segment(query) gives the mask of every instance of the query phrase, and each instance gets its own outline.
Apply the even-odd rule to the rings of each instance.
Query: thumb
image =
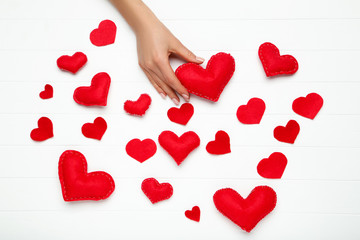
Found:
[[[204,62],[205,59],[197,56],[188,49],[180,42],[179,41],[176,47],[172,52],[179,56],[185,60],[189,62],[200,64]]]

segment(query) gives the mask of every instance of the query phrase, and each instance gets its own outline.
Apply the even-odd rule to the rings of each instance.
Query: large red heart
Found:
[[[266,216],[275,208],[277,200],[276,192],[271,188],[267,186],[256,186],[252,191],[245,199],[238,193],[234,190],[230,188],[221,189],[216,192],[213,197],[213,200],[216,207],[224,216],[228,218],[240,227],[247,232],[249,232]]]
[[[59,69],[68,71],[74,74],[81,68],[84,66],[87,61],[87,57],[84,53],[80,52],[77,52],[72,55],[73,56],[64,55],[58,58],[57,61],[57,65],[59,68]]]
[[[193,210],[186,210],[185,212],[185,216],[191,220],[198,222],[200,221],[200,208],[197,206],[195,206],[191,209]]]
[[[170,183],[161,183],[161,184],[154,178],[148,178],[144,180],[143,181],[141,187],[141,188],[144,193],[154,205],[156,202],[162,201],[168,199],[172,196],[173,192],[173,189]]]
[[[45,117],[41,117],[38,121],[38,128],[33,129],[30,134],[31,139],[35,141],[43,141],[48,139],[54,136],[53,133],[53,126],[52,122],[49,118]]]
[[[240,122],[246,124],[259,124],[265,111],[266,106],[264,101],[262,99],[258,98],[252,98],[248,101],[247,105],[240,105],[237,111],[237,117]]]
[[[156,153],[157,149],[155,142],[151,139],[145,139],[141,141],[140,139],[133,139],[127,143],[126,147],[126,151],[128,155],[141,163],[145,161],[150,158]]]
[[[186,132],[182,135],[179,137],[174,133],[170,131],[164,131],[159,135],[158,139],[159,143],[170,155],[175,161],[178,165],[180,165],[190,153],[200,145],[200,139],[196,133],[192,131]]]
[[[270,158],[265,158],[260,161],[257,166],[257,171],[259,175],[265,178],[276,179],[280,179],[282,176],[287,164],[287,159],[285,155],[279,152],[274,152],[268,157]]]
[[[100,200],[108,198],[112,193],[114,191],[115,185],[113,178],[108,173],[100,171],[93,172],[87,173],[87,163],[85,157],[80,152],[72,150],[67,150],[60,156],[59,163],[59,177],[62,189],[63,197],[65,201],[93,200]]]
[[[283,126],[277,126],[274,130],[274,136],[277,140],[282,142],[289,143],[293,144],[300,130],[300,127],[298,123],[294,120],[290,120],[285,127]]]
[[[323,105],[323,100],[321,96],[319,94],[315,93],[311,93],[304,97],[300,97],[294,100],[292,106],[293,111],[298,114],[302,116],[310,119],[314,119],[322,107]]]
[[[290,55],[280,55],[279,49],[273,44],[268,42],[262,44],[259,48],[258,54],[261,61],[267,77],[283,74],[294,74],[298,69],[298,63],[296,59],[292,56]]]
[[[46,84],[43,91],[41,91],[39,95],[41,99],[49,99],[53,97],[53,88],[50,84]]]
[[[108,45],[114,43],[116,35],[116,28],[117,30],[115,23],[110,20],[104,20],[99,24],[98,28],[94,29],[90,34],[90,41],[96,46],[103,46]]]
[[[215,140],[214,141],[210,141],[206,146],[206,149],[208,153],[217,155],[229,153],[231,152],[230,145],[230,139],[228,134],[224,131],[218,131],[215,136]]]
[[[177,77],[184,86],[189,92],[199,96],[210,100],[215,102],[219,100],[220,95],[227,84],[233,75],[235,68],[235,61],[233,57],[229,54],[223,53],[218,53],[210,58],[207,64],[206,69],[204,69],[200,66],[196,64],[192,63],[187,63],[182,65],[177,68],[175,73]]]
[[[85,123],[82,127],[82,132],[85,137],[100,140],[104,134],[107,128],[107,124],[105,120],[101,117],[99,117],[94,120],[94,123]]]
[[[124,110],[128,113],[132,115],[143,116],[148,109],[151,103],[151,97],[147,94],[141,94],[139,98],[135,101],[127,100],[124,104]]]
[[[183,103],[180,108],[173,107],[168,110],[167,115],[170,120],[171,121],[182,125],[186,125],[191,118],[194,112],[194,108],[192,104],[188,103]]]
[[[100,72],[93,77],[91,82],[91,86],[85,86],[79,87],[75,89],[73,97],[75,101],[79,104],[87,106],[92,106],[96,105],[101,106],[106,106],[107,104],[107,99],[111,80],[109,75],[108,74],[104,72]]]

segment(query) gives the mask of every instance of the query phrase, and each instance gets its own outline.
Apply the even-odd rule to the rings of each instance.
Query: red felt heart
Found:
[[[157,149],[155,142],[151,139],[145,139],[141,141],[140,139],[133,139],[127,143],[126,147],[126,151],[128,155],[141,163],[145,161],[150,158],[156,153]]]
[[[100,171],[93,172],[87,173],[87,162],[83,154],[77,151],[71,150],[67,150],[60,156],[59,163],[59,177],[61,185],[63,197],[65,201],[93,200],[100,200],[108,198],[112,193],[114,191],[115,185],[113,178],[108,173]]]
[[[87,57],[84,53],[80,52],[77,52],[71,56],[65,55],[62,56],[57,59],[57,66],[62,70],[68,71],[74,74],[81,68],[84,66],[87,61]]]
[[[33,129],[30,134],[31,139],[35,141],[43,141],[48,139],[54,136],[53,133],[53,126],[52,122],[49,118],[45,117],[41,117],[38,121],[38,128]]]
[[[92,138],[94,139],[101,140],[102,137],[107,129],[107,124],[105,120],[101,117],[97,117],[94,121],[94,123],[85,123],[82,127],[82,129],[81,129],[84,136],[88,138]]]
[[[41,99],[49,99],[53,97],[53,88],[50,84],[46,84],[43,91],[41,91],[39,95]]]
[[[200,208],[197,206],[195,206],[191,209],[193,210],[186,210],[185,212],[185,216],[191,220],[198,222],[200,221]]]
[[[201,97],[208,99],[215,102],[219,99],[220,95],[227,84],[231,78],[235,70],[235,63],[234,59],[230,54],[222,53],[218,53],[209,60],[205,69],[198,65],[193,63],[187,63],[182,65],[178,67],[175,73],[177,77],[184,86],[190,92]]]
[[[117,28],[114,22],[110,20],[104,20],[100,22],[99,26],[90,33],[90,41],[96,46],[103,46],[108,45],[114,43],[116,35],[116,32]]]
[[[259,175],[265,178],[276,179],[280,179],[282,176],[287,164],[287,159],[285,155],[279,152],[274,152],[268,157],[270,158],[265,158],[260,161],[257,166],[257,171]]]
[[[304,97],[300,97],[294,100],[292,106],[293,111],[298,114],[302,116],[310,119],[314,119],[322,107],[323,105],[323,100],[321,96],[319,94],[315,93],[311,93]]]
[[[91,82],[91,86],[85,86],[79,87],[75,89],[73,97],[75,101],[79,104],[87,106],[91,106],[95,105],[102,106],[106,106],[107,104],[107,99],[111,80],[109,75],[108,74],[104,72],[100,72],[93,77]]]
[[[267,186],[256,186],[252,191],[245,199],[238,193],[234,190],[230,188],[221,189],[216,192],[213,197],[213,200],[216,207],[224,216],[228,218],[236,224],[241,228],[247,232],[249,232],[266,216],[275,208],[277,200],[276,192],[271,188]]]
[[[186,132],[182,135],[179,137],[174,133],[170,131],[164,131],[159,135],[158,139],[159,143],[170,155],[175,161],[178,165],[180,165],[190,153],[200,145],[200,139],[196,133],[192,131]]]
[[[273,44],[268,42],[262,44],[259,48],[258,54],[261,61],[267,77],[283,74],[294,74],[298,69],[298,63],[296,59],[292,56],[290,55],[280,55],[279,49]]]
[[[127,100],[124,104],[124,110],[128,113],[132,115],[143,116],[148,109],[151,103],[151,97],[147,94],[141,94],[139,98],[135,101]]]
[[[154,178],[148,178],[144,180],[143,181],[141,187],[141,188],[144,193],[154,205],[156,202],[162,201],[168,199],[172,196],[173,192],[173,189],[170,183],[161,183],[161,184]]]
[[[224,131],[218,131],[215,136],[215,140],[214,141],[210,141],[206,146],[206,149],[208,153],[217,155],[229,153],[231,152],[230,145],[230,139],[228,134]]]
[[[194,112],[194,108],[192,104],[188,103],[183,103],[180,108],[173,107],[168,110],[167,115],[170,120],[171,121],[182,125],[186,125],[191,118]]]
[[[277,126],[274,130],[274,136],[278,141],[282,142],[289,143],[293,144],[300,130],[300,127],[298,123],[294,120],[290,120],[285,127],[281,126]]]
[[[236,114],[239,121],[244,124],[259,124],[265,111],[266,106],[264,101],[262,99],[258,98],[252,98],[248,101],[247,105],[242,105],[238,107],[237,114]]]

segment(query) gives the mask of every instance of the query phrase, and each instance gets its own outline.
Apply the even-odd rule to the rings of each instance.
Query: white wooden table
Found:
[[[0,230],[0,239],[248,239],[348,239],[360,239],[360,83],[359,79],[360,29],[360,2],[356,0],[262,0],[250,1],[228,0],[184,0],[180,1],[160,0],[146,1],[149,6],[179,39],[198,55],[207,59],[219,51],[231,53],[236,60],[236,71],[217,104],[213,104],[196,97],[191,98],[196,112],[186,127],[172,123],[167,119],[166,112],[173,104],[169,99],[163,100],[151,86],[137,64],[135,37],[123,19],[106,0],[64,0],[60,1],[40,0],[0,0]],[[116,188],[112,196],[105,201],[68,203],[63,201],[57,172],[58,158],[67,149],[79,150],[86,156],[90,171],[101,170],[108,172],[115,178]],[[278,203],[274,211],[262,221],[249,235],[219,213],[213,204],[212,196],[217,189],[231,186],[245,197],[256,185],[269,185],[278,193]],[[141,165],[125,153],[125,144],[132,138],[151,138],[156,140],[162,130],[171,130],[178,134],[192,130],[200,136],[201,146],[179,167],[159,145],[155,156]],[[266,78],[257,55],[258,46],[265,41],[273,42],[280,48],[281,54],[293,54],[299,62],[299,71],[293,76],[270,80]],[[112,79],[107,108],[86,108],[75,103],[71,97],[76,86],[89,85],[92,76],[101,71],[108,72]],[[262,179],[256,172],[257,163],[275,151],[282,151],[290,161],[281,180]],[[237,107],[252,97],[261,97],[266,103],[267,109],[260,125],[250,126],[240,124],[235,115]],[[162,182],[170,182],[174,188],[173,198],[153,206],[140,189],[142,179],[153,176]],[[324,99],[324,107],[313,121],[297,115],[290,109],[293,99],[317,91]],[[103,19],[113,19],[118,28],[115,44],[99,48],[92,45],[89,40],[90,31]],[[86,66],[74,76],[57,69],[56,60],[61,55],[74,53],[83,50],[89,60]],[[144,118],[138,118],[127,115],[122,108],[126,99],[135,99],[144,91],[152,96],[153,103]],[[217,130],[226,130],[231,137],[232,154],[213,157],[205,151],[206,143],[213,139]],[[302,128],[294,145],[277,142],[271,134],[275,126],[284,125],[290,119],[296,119]],[[44,142],[34,143],[28,135],[42,115],[53,120],[55,137]],[[98,115],[107,119],[108,129],[101,142],[83,137],[80,130],[83,123],[93,121]],[[184,211],[198,204],[202,212],[200,224],[184,218]],[[54,99],[42,100],[37,96],[47,82],[54,86]],[[172,60],[174,68],[183,62]]]

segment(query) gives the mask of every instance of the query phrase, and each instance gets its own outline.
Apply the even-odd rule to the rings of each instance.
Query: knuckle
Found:
[[[144,61],[143,66],[148,69],[152,69],[154,66],[154,65],[153,61],[149,60],[145,60],[147,61]]]

